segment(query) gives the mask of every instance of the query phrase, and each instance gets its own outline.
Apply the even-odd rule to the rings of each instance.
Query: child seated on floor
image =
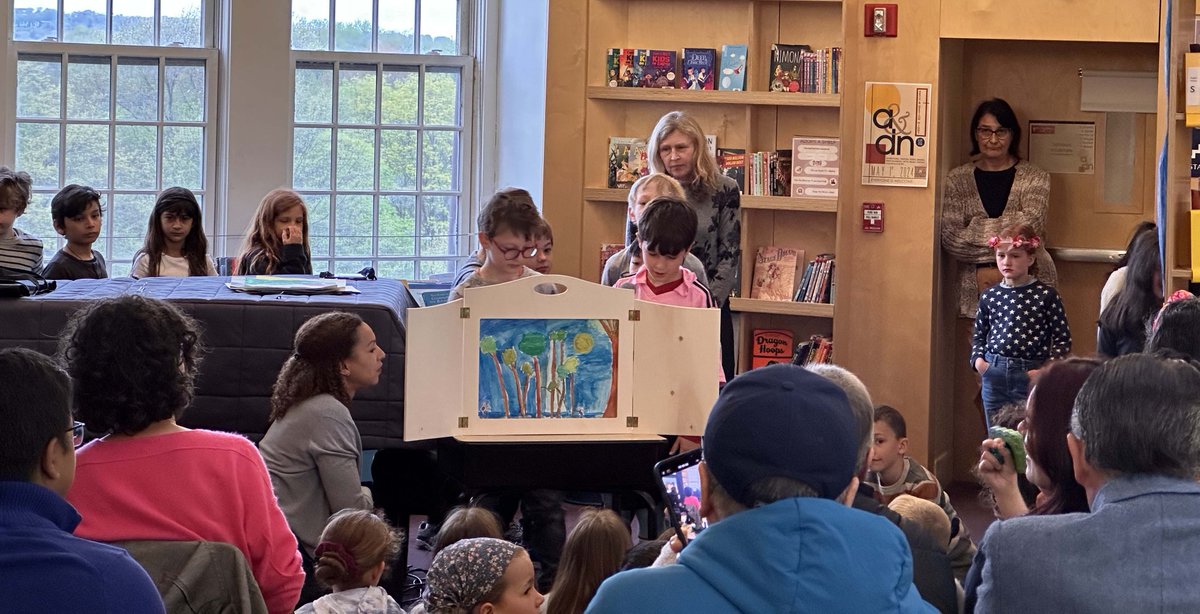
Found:
[[[944,549],[949,548],[952,530],[949,518],[937,504],[931,501],[906,494],[902,494],[893,499],[888,505],[890,510],[911,521],[933,537],[935,542]],[[955,579],[956,589],[959,611],[963,610],[964,594],[961,582]]]
[[[11,273],[40,273],[42,268],[43,252],[43,244],[41,240],[16,228],[15,220],[24,214],[29,202],[31,193],[31,177],[26,173],[0,166],[0,271]]]
[[[499,516],[492,510],[472,505],[456,507],[447,514],[434,540],[433,555],[453,544],[464,539],[483,537],[503,539],[504,535]]]
[[[99,193],[90,187],[74,184],[65,187],[52,198],[51,211],[55,230],[66,239],[67,244],[50,259],[42,274],[47,279],[70,280],[107,278],[108,274],[104,257],[91,248],[101,233],[103,212]]]
[[[479,269],[469,275],[453,289],[449,297],[451,301],[462,298],[464,289],[503,283],[540,274],[526,264],[532,259],[536,259],[539,251],[536,239],[538,230],[544,223],[528,191],[517,188],[507,188],[493,195],[478,216],[479,239],[484,256],[483,263]]]
[[[936,477],[918,462],[907,455],[908,447],[906,422],[902,414],[891,406],[881,405],[875,408],[874,435],[871,466],[865,481],[875,490],[876,498],[886,505],[901,495],[907,494],[931,501],[942,508],[950,522],[952,529],[947,553],[950,557],[956,579],[961,582],[970,566],[975,549],[966,526],[960,522],[958,515]]]
[[[334,514],[323,531],[316,549],[315,576],[321,584],[330,588],[334,592],[296,610],[297,614],[403,614],[403,610],[383,588],[378,585],[388,566],[398,553],[403,540],[398,533],[381,518],[365,510],[344,509]]]

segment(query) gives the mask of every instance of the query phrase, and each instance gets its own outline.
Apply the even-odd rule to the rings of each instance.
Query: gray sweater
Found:
[[[269,471],[276,496],[291,528],[309,555],[313,554],[327,520],[332,514],[345,508],[372,509],[373,501],[369,490],[361,486],[360,469],[362,451],[360,435],[348,409],[330,394],[320,394],[298,403],[289,409],[285,416],[272,424],[258,446]]]

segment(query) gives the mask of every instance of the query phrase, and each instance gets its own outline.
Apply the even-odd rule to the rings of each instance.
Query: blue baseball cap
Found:
[[[731,380],[721,392],[709,416],[703,438],[704,458],[710,472],[723,489],[742,505],[753,506],[756,502],[747,500],[749,486],[764,478],[781,477],[794,479],[810,486],[823,498],[835,499],[845,490],[854,474],[859,446],[854,419],[847,396],[839,386],[822,376],[792,364],[775,364],[747,372]]]

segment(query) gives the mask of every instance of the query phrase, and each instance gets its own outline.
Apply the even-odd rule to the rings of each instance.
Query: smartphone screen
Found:
[[[701,491],[698,464],[702,459],[701,450],[696,450],[668,458],[656,464],[656,470],[661,479],[661,488],[665,504],[667,519],[675,529],[677,535],[685,544],[688,540],[688,536],[700,533],[708,526],[707,520],[700,515],[700,507]]]

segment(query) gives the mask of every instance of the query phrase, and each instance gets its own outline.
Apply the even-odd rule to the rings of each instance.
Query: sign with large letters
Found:
[[[932,92],[932,86],[927,84],[867,82],[865,90],[862,185],[909,187],[928,187]]]

